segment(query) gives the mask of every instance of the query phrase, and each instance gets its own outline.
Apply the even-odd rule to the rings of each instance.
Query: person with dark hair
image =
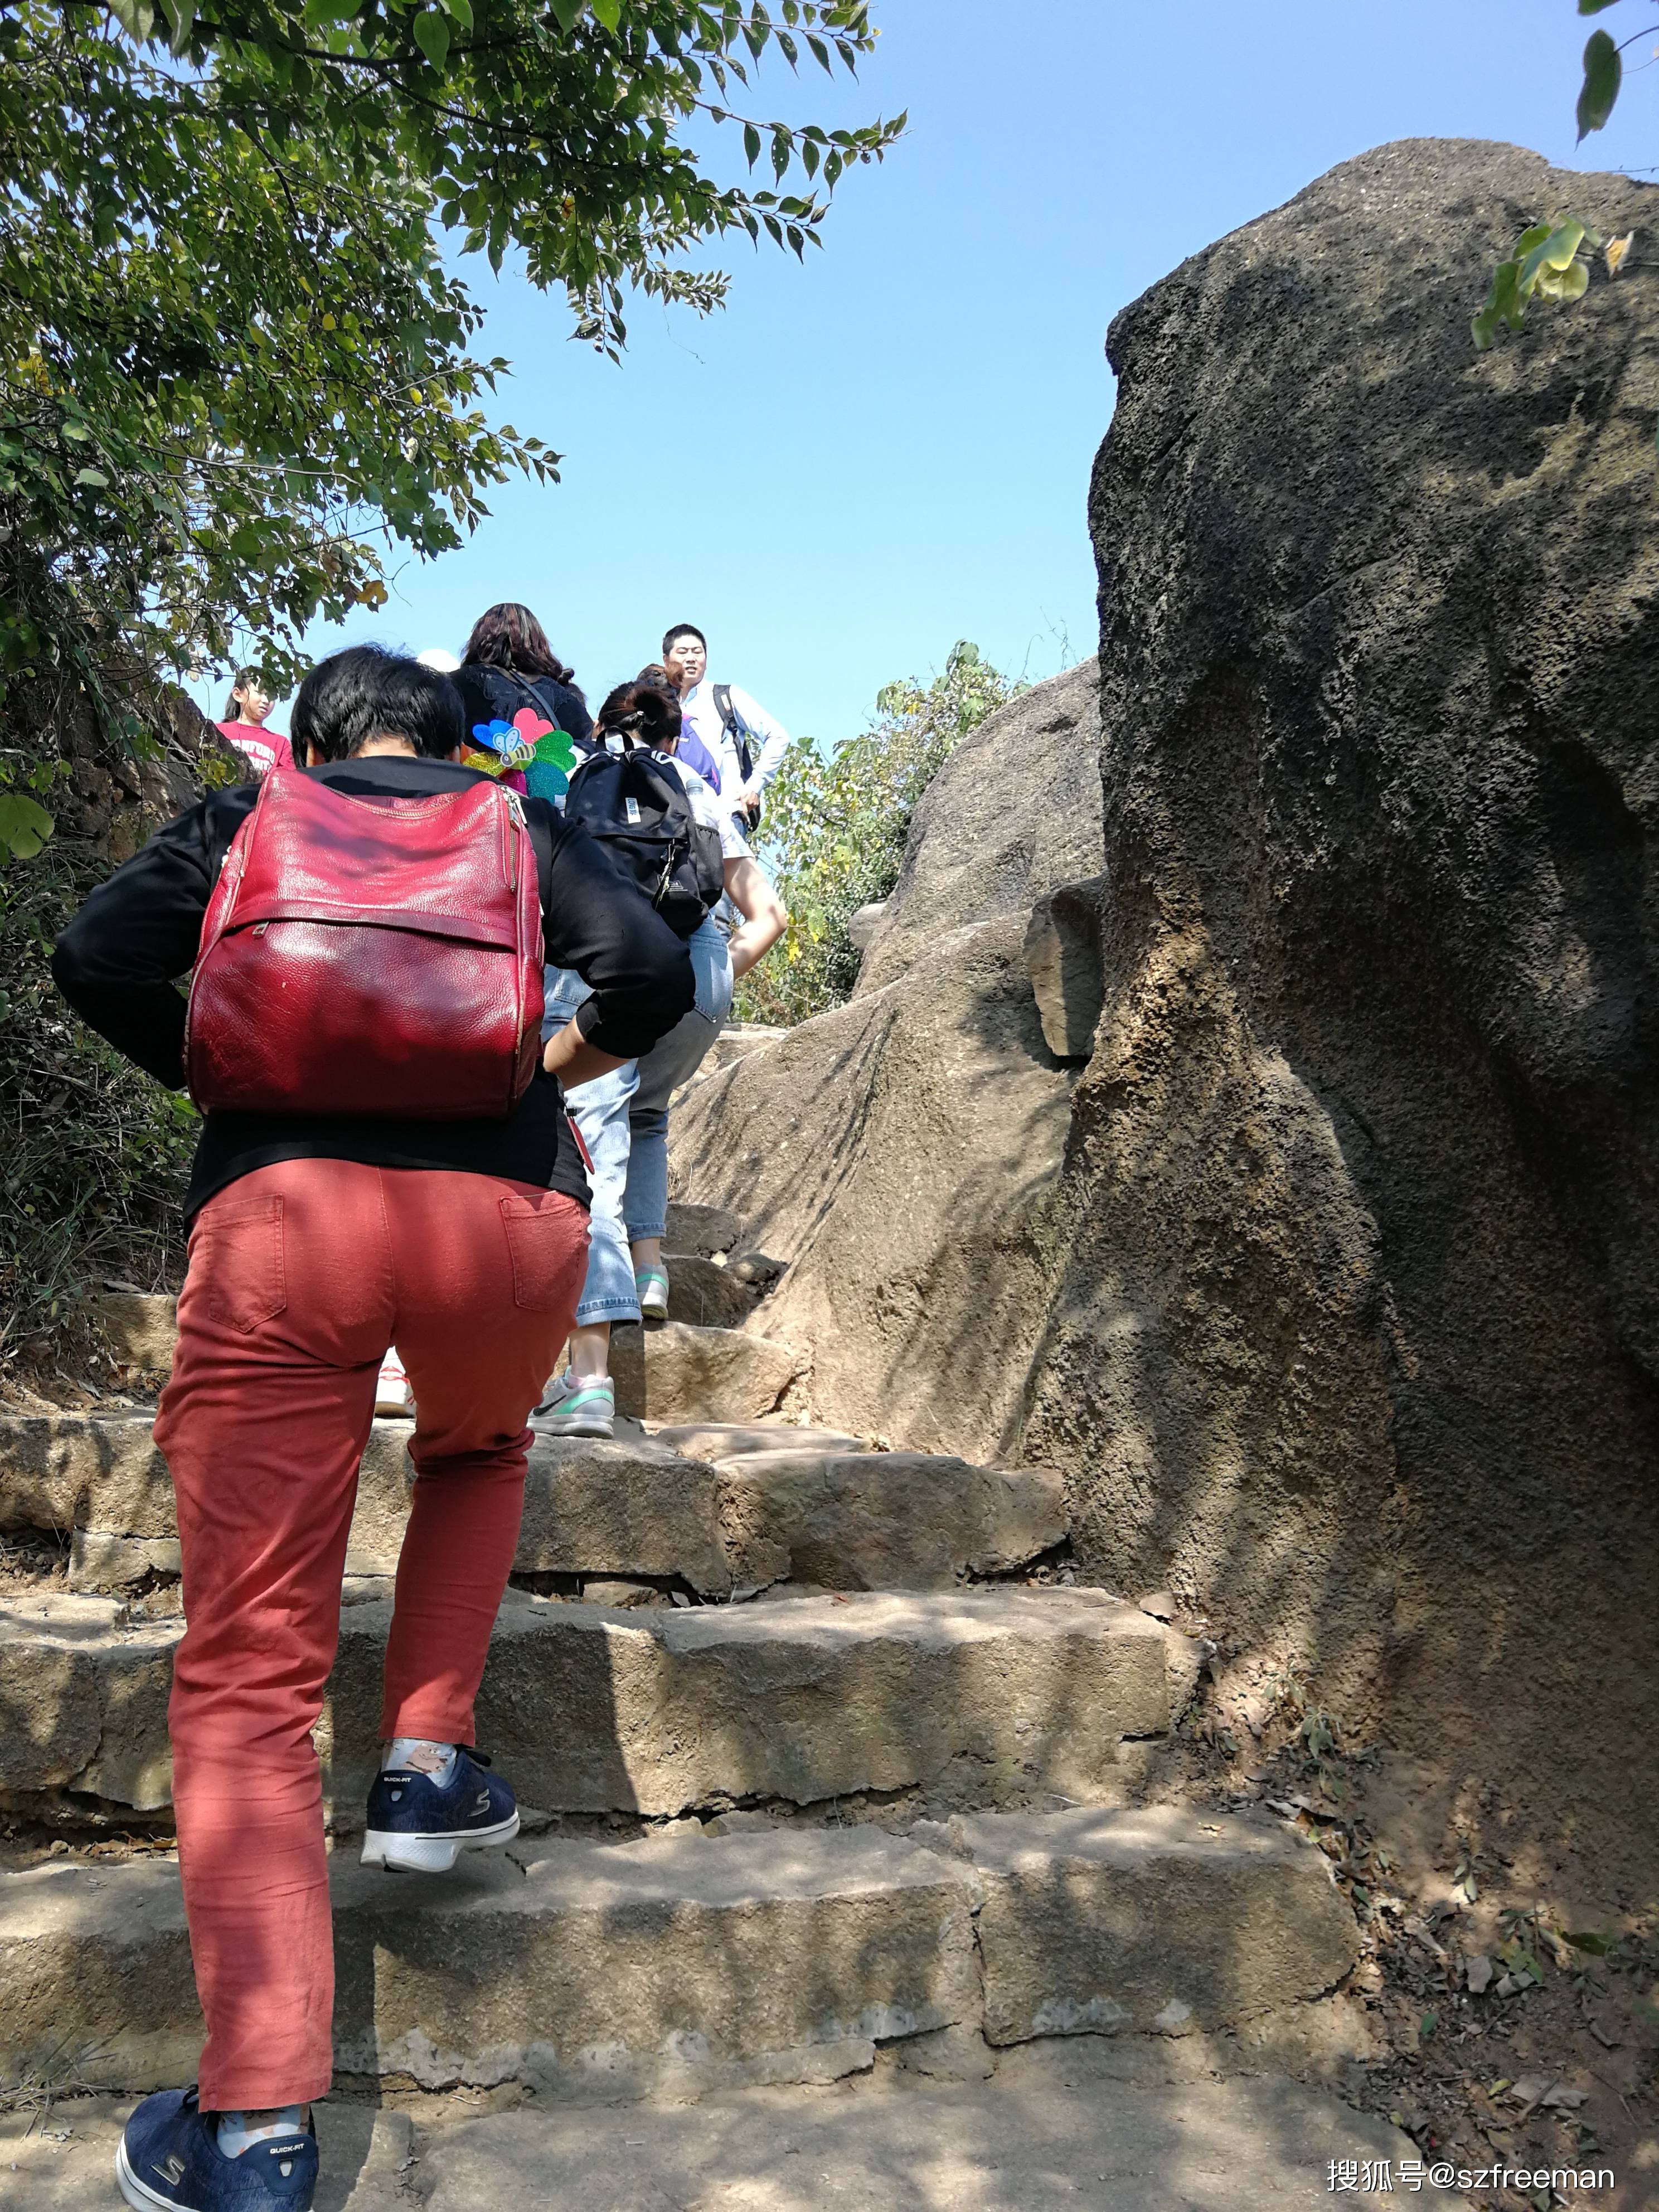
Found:
[[[685,946],[643,898],[626,893],[598,842],[543,800],[477,804],[489,780],[460,765],[461,701],[447,675],[363,646],[323,662],[301,685],[293,717],[308,767],[211,795],[167,826],[94,892],[58,939],[53,975],[70,1004],[104,1037],[168,1086],[210,1091],[185,1206],[191,1224],[175,1358],[155,1426],[176,1497],[188,1625],[175,1656],[170,1716],[173,1803],[192,1962],[207,2025],[198,2086],[146,2098],[126,2123],[117,2174],[129,2205],[190,2212],[303,2212],[313,2203],[317,2146],[307,2107],[328,2092],[334,1980],[327,1858],[313,1738],[334,1654],[359,1462],[370,1433],[377,1369],[395,1332],[416,1386],[416,1470],[386,1656],[380,1771],[369,1793],[362,1856],[367,1863],[437,1873],[465,1850],[506,1844],[519,1814],[509,1785],[474,1756],[472,1707],[517,1544],[530,1431],[526,1424],[573,1320],[586,1260],[588,1187],[561,1082],[578,1085],[635,1065],[694,1001],[692,964]],[[201,1071],[228,1069],[234,1083],[289,1084],[296,1060],[276,1043],[226,1027],[226,974],[292,988],[346,1042],[322,1057],[327,1111],[221,1110]],[[498,980],[535,974],[536,910],[547,957],[580,975],[589,996],[537,1053]],[[455,882],[483,883],[515,935],[466,939],[471,911],[448,912]],[[492,1041],[471,1116],[416,1103],[452,1097],[452,1072],[486,1030]],[[250,878],[272,910],[256,929],[225,926]],[[470,962],[496,964],[495,995],[469,991]],[[410,979],[425,957],[444,978],[424,999]],[[175,979],[195,965],[188,1029]],[[258,805],[264,839],[240,838]]]
[[[696,1002],[675,1026],[636,1060],[569,1089],[569,1103],[590,1158],[592,1208],[589,1258],[570,1341],[568,1366],[551,1380],[532,1424],[544,1433],[602,1437],[614,1433],[615,1392],[609,1369],[610,1330],[617,1322],[665,1320],[669,1287],[660,1254],[667,1208],[667,1124],[670,1097],[694,1073],[719,1035],[729,1010],[734,981],[769,950],[787,927],[787,914],[728,808],[682,760],[682,712],[677,698],[648,674],[608,694],[595,725],[596,744],[645,744],[672,767],[696,819],[720,836],[726,897],[688,940],[696,978]],[[550,975],[545,1022],[550,1028],[577,1015],[588,994],[584,980],[568,969]],[[742,920],[729,940],[720,920],[728,903]]]
[[[788,732],[745,691],[734,685],[708,683],[707,641],[696,625],[678,623],[664,634],[662,661],[678,688],[685,725],[717,762],[721,797],[753,827],[759,822],[763,792],[779,767],[790,742]]]
[[[592,718],[571,668],[555,654],[541,623],[528,607],[512,601],[490,606],[475,623],[453,680],[459,690],[466,713],[469,732],[478,732],[477,743],[488,744],[487,732],[510,730],[526,711],[581,744],[592,736]]]
[[[258,670],[246,667],[236,672],[224,710],[224,718],[215,726],[234,748],[256,778],[262,777],[276,767],[290,767],[295,763],[289,739],[264,727],[275,702],[264,688]]]
[[[635,682],[653,688],[672,703],[680,718],[680,732],[673,754],[678,762],[700,775],[717,796],[720,791],[720,775],[718,763],[692,731],[685,728],[679,701],[679,687],[672,674],[661,663],[653,663],[641,669]]]

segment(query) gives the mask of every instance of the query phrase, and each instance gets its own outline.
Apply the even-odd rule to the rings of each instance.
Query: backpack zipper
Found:
[[[519,840],[513,833],[514,829],[526,830],[527,827],[519,795],[511,790],[501,789],[501,795],[506,805],[509,823],[507,836],[507,877],[508,890],[516,893],[519,855]]]

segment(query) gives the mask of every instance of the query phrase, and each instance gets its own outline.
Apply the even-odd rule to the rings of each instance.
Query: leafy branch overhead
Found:
[[[292,676],[297,638],[311,617],[383,601],[388,548],[429,556],[458,544],[483,514],[489,489],[519,470],[550,479],[558,461],[540,439],[490,421],[489,399],[508,364],[473,352],[482,313],[453,266],[457,248],[500,266],[514,252],[533,284],[566,295],[577,335],[616,355],[629,289],[707,312],[723,299],[727,278],[690,258],[732,234],[805,253],[848,167],[880,159],[905,118],[843,130],[768,118],[757,101],[760,63],[854,73],[875,41],[865,0],[781,0],[773,8],[678,0],[15,0],[0,28],[0,675],[66,659],[89,689],[123,660],[171,668],[258,657],[275,683]]]
[[[1510,256],[1495,269],[1486,299],[1471,325],[1476,348],[1484,350],[1492,346],[1499,324],[1521,331],[1528,307],[1535,298],[1570,303],[1583,298],[1589,288],[1591,272],[1583,249],[1603,249],[1604,240],[1587,224],[1571,216],[1540,222],[1524,231]],[[1583,53],[1583,78],[1577,106],[1577,140],[1606,126],[1623,84],[1623,51],[1659,28],[1650,24],[1619,45],[1604,28],[1592,32]],[[1605,244],[1605,264],[1609,276],[1617,275],[1629,252],[1633,233]],[[1621,0],[1577,0],[1580,16],[1600,15]]]

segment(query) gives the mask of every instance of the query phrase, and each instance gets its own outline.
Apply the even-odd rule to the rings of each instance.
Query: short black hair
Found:
[[[695,636],[707,653],[707,640],[701,629],[691,623],[682,623],[672,626],[665,633],[661,649],[665,661],[675,641],[683,635],[689,635]]]
[[[443,758],[461,746],[465,734],[465,713],[459,693],[447,675],[374,644],[364,644],[344,648],[316,665],[299,689],[291,716],[291,734],[296,750],[308,744],[322,760],[345,760],[373,737],[382,735],[405,738],[421,757]]]

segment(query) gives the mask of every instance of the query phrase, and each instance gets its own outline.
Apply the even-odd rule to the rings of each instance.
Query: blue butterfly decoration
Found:
[[[472,725],[471,735],[477,744],[497,755],[506,764],[514,765],[531,758],[535,748],[512,723],[496,718],[487,724]]]

